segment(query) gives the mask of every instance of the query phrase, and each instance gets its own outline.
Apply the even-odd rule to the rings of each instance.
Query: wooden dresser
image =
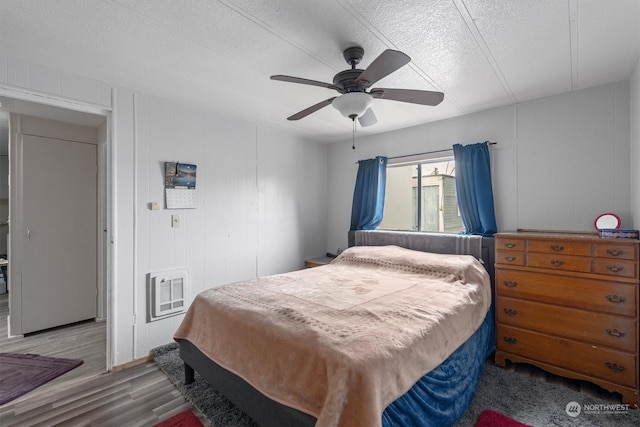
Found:
[[[496,347],[495,360],[498,365],[505,366],[506,360],[529,363],[554,374],[592,382],[610,391],[621,393],[623,403],[639,406],[639,302],[639,241],[626,239],[601,239],[595,234],[531,232],[496,233]]]

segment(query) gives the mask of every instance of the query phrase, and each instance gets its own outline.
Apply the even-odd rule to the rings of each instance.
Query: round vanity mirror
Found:
[[[605,213],[598,216],[595,221],[595,228],[599,230],[602,229],[615,229],[619,228],[621,224],[621,220],[616,214],[610,213]]]

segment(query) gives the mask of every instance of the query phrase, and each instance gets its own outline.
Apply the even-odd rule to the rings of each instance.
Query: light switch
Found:
[[[179,228],[181,225],[181,219],[179,214],[173,214],[172,217],[172,227],[175,228]]]

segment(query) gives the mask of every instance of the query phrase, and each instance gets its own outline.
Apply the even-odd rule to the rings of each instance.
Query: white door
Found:
[[[97,145],[27,135],[23,135],[23,212],[22,297],[22,332],[27,333],[96,317],[97,303]]]

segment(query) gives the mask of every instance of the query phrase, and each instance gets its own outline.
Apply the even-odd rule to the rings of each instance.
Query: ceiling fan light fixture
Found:
[[[354,119],[362,116],[373,103],[373,97],[365,92],[349,92],[339,96],[332,101],[331,105],[341,113],[344,117]]]
[[[343,56],[351,68],[337,73],[333,78],[333,84],[303,78],[284,75],[271,75],[272,80],[322,87],[335,90],[342,95],[327,99],[311,106],[287,118],[287,120],[299,120],[331,104],[345,117],[355,121],[356,117],[362,127],[374,125],[377,121],[376,117],[371,108],[374,98],[383,98],[387,100],[433,106],[437,105],[444,99],[444,94],[440,92],[404,89],[373,88],[366,92],[373,84],[404,66],[411,60],[409,56],[402,52],[396,50],[388,49],[375,58],[365,70],[354,68],[362,59],[364,51],[359,45],[344,49]]]

